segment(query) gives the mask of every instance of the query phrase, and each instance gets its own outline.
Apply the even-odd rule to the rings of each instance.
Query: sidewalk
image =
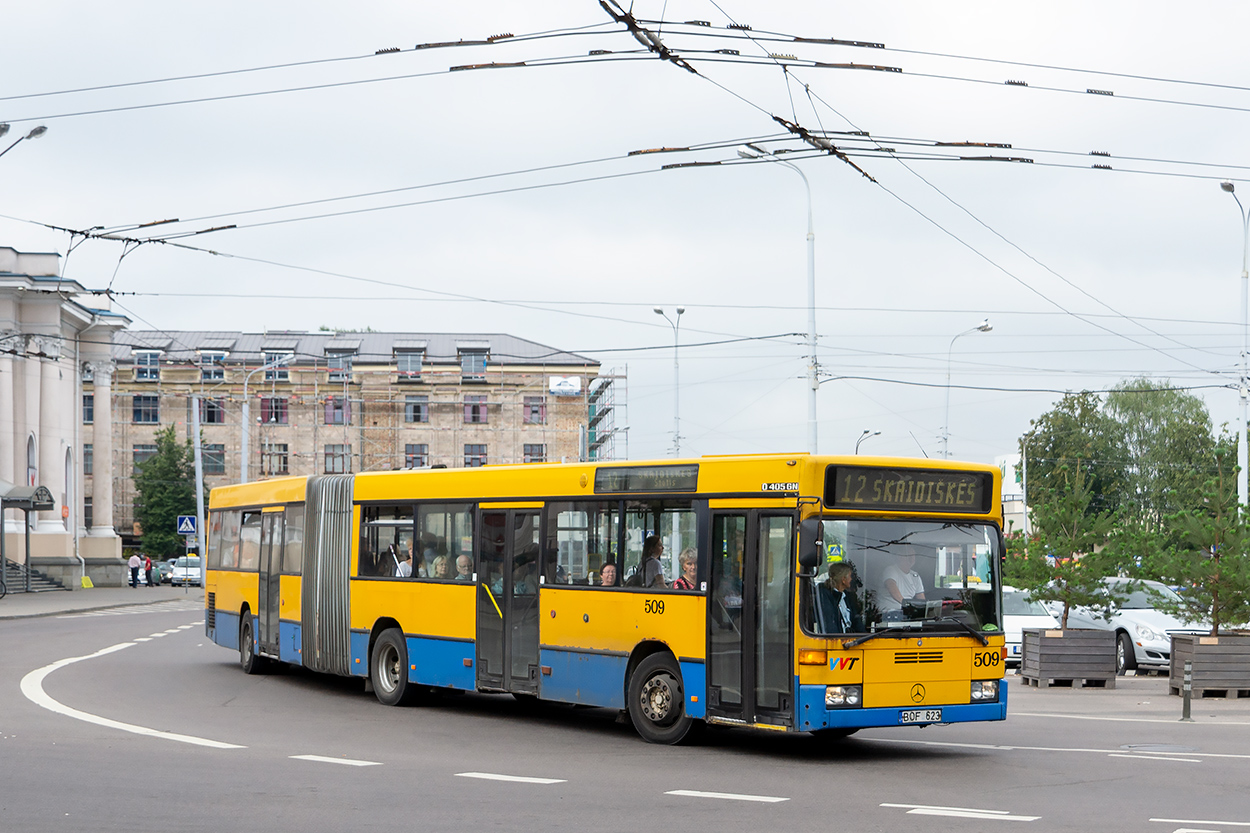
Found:
[[[193,586],[188,588],[160,585],[155,587],[128,587],[94,588],[71,591],[48,591],[36,593],[10,593],[0,600],[0,620],[46,616],[176,600],[193,599],[202,604],[204,596],[203,588]]]
[[[1088,688],[1078,689],[1060,687],[1036,688],[1022,683],[1022,677],[1009,672],[1005,682],[1009,688],[1008,715],[1063,717],[1081,720],[1101,720],[1159,722],[1171,722],[1180,720],[1182,709],[1182,697],[1169,694],[1168,676],[1125,676],[1116,678],[1115,689]],[[1197,723],[1215,723],[1250,726],[1250,698],[1209,698],[1192,699],[1192,718]]]

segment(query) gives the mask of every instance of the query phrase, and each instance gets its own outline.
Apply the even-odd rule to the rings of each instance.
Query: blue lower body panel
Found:
[[[628,661],[628,656],[543,649],[540,653],[540,665],[551,668],[551,673],[541,675],[540,698],[548,700],[613,708],[624,708],[624,679]]]
[[[300,623],[292,621],[280,621],[279,626],[279,657],[282,662],[298,665],[302,665],[302,627]]]
[[[237,651],[239,647],[240,619],[238,614],[217,609],[215,613],[216,626],[208,635],[210,639],[220,646]]]
[[[688,716],[699,719],[706,717],[706,671],[704,663],[698,662],[681,661],[680,666],[683,678],[683,687],[686,697],[685,709]]]
[[[828,709],[825,705],[825,685],[804,685],[799,687],[798,707],[796,717],[796,728],[803,732],[829,728],[858,728],[909,725],[931,725],[923,723],[900,724],[900,712],[911,710],[899,707],[883,708],[856,708]],[[934,705],[920,708],[942,708],[941,724],[1005,720],[1007,708],[1007,688],[1004,681],[999,688],[999,701],[991,703]]]
[[[409,658],[409,680],[419,684],[473,691],[476,683],[474,663],[475,657],[475,646],[474,642],[410,636],[406,638]]]

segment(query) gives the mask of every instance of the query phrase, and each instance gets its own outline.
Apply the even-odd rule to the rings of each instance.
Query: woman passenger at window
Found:
[[[682,551],[679,557],[679,564],[681,572],[681,576],[673,582],[672,588],[679,590],[694,590],[698,588],[695,582],[697,575],[697,553],[693,547],[688,547]]]
[[[434,559],[430,577],[438,579],[449,579],[453,578],[451,568],[450,559],[445,555],[440,555]]]

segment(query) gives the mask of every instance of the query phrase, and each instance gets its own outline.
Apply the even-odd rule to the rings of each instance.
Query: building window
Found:
[[[84,511],[83,515],[84,519],[84,526],[89,530],[93,525],[93,501],[92,497],[84,497]]]
[[[83,473],[85,476],[93,474],[93,444],[84,444],[83,449]]]
[[[325,474],[340,474],[350,472],[351,446],[346,444],[327,444],[325,448]]]
[[[261,399],[261,422],[268,424],[288,424],[288,404],[285,398],[266,397]]]
[[[546,406],[545,397],[541,396],[525,396],[523,406],[524,411],[523,422],[527,424],[545,424],[546,420]]]
[[[328,378],[329,381],[347,381],[350,377],[353,354],[345,352],[327,353],[327,363],[329,371]]]
[[[462,381],[484,381],[487,356],[485,351],[467,350],[460,353],[462,373]]]
[[[134,395],[133,400],[133,423],[152,424],[159,423],[159,395]]]
[[[264,375],[265,381],[289,381],[289,365],[295,354],[288,352],[265,352],[264,357],[264,364],[268,365],[283,361],[284,363],[266,370]]]
[[[83,424],[92,424],[94,421],[94,394],[84,394],[82,398],[83,420]]]
[[[405,468],[422,468],[429,466],[429,448],[428,444],[405,444]]]
[[[200,402],[200,420],[201,424],[225,424],[225,409],[223,401],[218,399],[202,399]]]
[[[405,351],[396,354],[396,358],[398,374],[401,380],[406,379],[410,380],[419,378],[421,373],[423,361],[423,353],[419,351]]]
[[[208,382],[224,381],[224,363],[227,353],[219,351],[199,351],[199,361],[201,368],[201,381]]]
[[[262,474],[267,476],[278,475],[285,475],[289,473],[288,456],[288,444],[270,443],[262,443],[261,450],[262,454],[261,458]]]
[[[545,448],[545,444],[523,444],[523,463],[539,463],[546,462]]]
[[[484,395],[465,395],[464,400],[464,423],[483,424],[488,423],[487,412],[487,397]]]
[[[351,418],[350,400],[345,397],[327,397],[325,403],[325,425],[341,425],[350,424]]]
[[[140,466],[148,460],[157,455],[157,444],[145,444],[135,443],[132,449],[132,460],[137,474]]]
[[[159,369],[160,351],[136,351],[133,353],[134,359],[135,381],[159,381]]]
[[[408,395],[405,401],[405,423],[429,423],[429,413],[428,396],[422,395]]]
[[[487,445],[483,444],[466,444],[464,447],[464,463],[465,467],[480,467],[486,465],[487,459]]]
[[[202,470],[204,475],[226,475],[225,454],[225,444],[215,444],[207,443],[202,445]]]

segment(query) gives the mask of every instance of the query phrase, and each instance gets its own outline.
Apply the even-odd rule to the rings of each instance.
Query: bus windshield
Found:
[[[821,525],[821,544],[826,560],[816,576],[805,583],[806,621],[814,634],[871,633],[883,630],[955,630],[996,631],[1002,629],[997,602],[999,538],[995,527],[989,524],[930,521],[849,520],[825,518]]]

